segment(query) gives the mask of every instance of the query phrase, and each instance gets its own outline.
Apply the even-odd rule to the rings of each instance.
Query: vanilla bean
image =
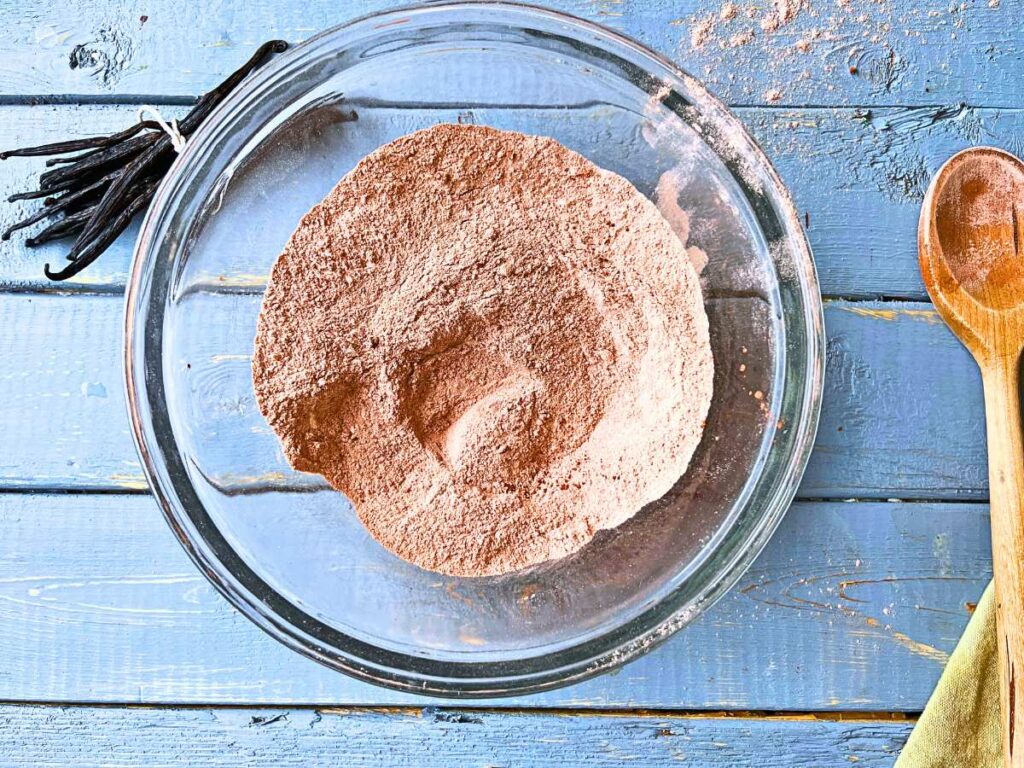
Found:
[[[58,213],[64,210],[81,198],[86,196],[94,190],[90,187],[82,190],[82,193],[78,193],[71,195],[65,200],[43,209],[19,221],[16,221],[5,229],[0,234],[0,240],[10,240],[10,236],[19,229],[23,229]]]
[[[76,163],[104,152],[110,145],[104,145],[97,148],[75,155],[64,157],[50,157],[45,162],[46,167],[51,167],[59,165],[64,165]],[[140,126],[152,130],[161,130],[159,124],[153,121],[146,120],[136,124],[133,128]]]
[[[172,144],[169,136],[162,133],[154,144],[143,152],[125,168],[124,173],[109,187],[100,203],[96,216],[77,237],[73,250],[83,249],[89,239],[97,234],[104,225],[104,219],[125,202],[130,186],[163,154],[172,150]],[[260,64],[269,51],[282,51],[288,45],[282,41],[271,41],[262,45],[247,62],[219,86],[203,96],[198,103],[178,124],[180,132],[187,136],[193,132],[198,126],[241,80]]]
[[[95,202],[87,201],[91,215],[82,230],[78,232],[76,239],[68,255],[68,259],[72,261],[77,260],[81,252],[85,250],[99,235],[108,225],[110,217],[105,217],[103,206],[109,187]],[[147,201],[151,197],[167,169],[159,168],[156,172],[140,175],[137,182],[127,189],[125,196],[129,203],[140,195],[147,194]],[[116,183],[125,177],[123,171],[114,182]],[[111,215],[116,217],[116,211]]]
[[[74,234],[78,235],[96,214],[100,195],[94,193],[71,204],[68,209],[69,213],[61,221],[71,218],[80,223],[74,227]],[[145,194],[147,200],[151,199],[162,178],[162,172],[148,177],[133,187],[130,192],[133,198],[141,194]],[[72,261],[78,257],[73,248],[67,255],[67,260]]]
[[[101,149],[96,153],[78,162],[53,169],[44,173],[40,177],[40,188],[49,188],[64,181],[77,178],[84,178],[101,170],[107,166],[128,161],[158,141],[160,137],[165,134],[152,132],[142,136],[135,137],[117,145]]]
[[[50,241],[69,237],[77,234],[86,224],[92,214],[91,210],[87,209],[75,214],[69,215],[45,228],[32,237],[26,239],[24,244],[28,247],[33,248]]]
[[[10,195],[7,199],[8,202],[13,202],[47,197],[73,188],[79,184],[76,180],[71,179],[51,187]]]
[[[95,196],[111,181],[112,177],[108,176],[80,190],[67,194],[35,213],[9,226],[0,236],[0,240],[8,240],[13,232],[22,229],[65,210],[79,202]]]
[[[53,194],[53,191],[49,190],[33,190],[33,191],[18,193],[10,195],[7,199],[9,203],[18,201],[42,198]]]
[[[71,191],[59,197],[45,198],[44,205],[54,210],[58,210],[73,202],[80,200],[84,197],[101,191],[104,186],[112,182],[117,177],[117,172],[111,172],[90,184],[77,190]]]
[[[44,264],[44,273],[50,280],[61,281],[74,276],[93,262],[127,227],[135,216],[147,206],[158,185],[158,181],[153,181],[106,225],[92,242],[75,254],[75,258],[64,268],[55,272],[51,271],[49,264]],[[95,213],[91,221],[97,220]]]
[[[63,280],[74,276],[94,262],[128,226],[136,215],[146,208],[177,155],[170,137],[154,120],[141,120],[116,133],[11,150],[0,152],[0,160],[18,156],[28,157],[65,154],[45,160],[48,170],[40,175],[38,189],[10,195],[8,201],[43,199],[43,207],[10,226],[0,235],[0,239],[8,239],[12,233],[47,219],[56,219],[24,242],[30,247],[71,236],[76,237],[67,255],[70,263],[58,270],[45,265],[44,272],[51,280]],[[182,136],[188,137],[195,132],[211,113],[244,79],[273,53],[284,51],[288,46],[284,41],[274,40],[261,45],[249,59],[219,85],[199,98],[194,106],[176,125]]]
[[[88,194],[78,198],[68,206],[70,211],[80,210],[83,206],[93,206],[102,196],[105,188],[122,172],[121,168],[108,173],[77,192],[70,192],[59,197],[51,196],[43,199],[43,206],[52,206],[74,195],[88,190]],[[165,173],[170,164],[159,164],[151,171],[150,176],[156,177],[161,176]]]
[[[110,146],[133,136],[144,128],[160,128],[157,124],[151,121],[142,121],[120,132],[106,136],[100,136],[54,143],[0,152],[0,160],[18,156],[26,157],[52,155]]]
[[[90,186],[90,191],[78,198],[68,204],[65,209],[65,213],[74,213],[89,208],[93,208],[97,205],[106,189],[112,180],[105,177],[95,184]],[[61,202],[68,196],[55,199],[54,204]]]
[[[261,65],[269,53],[280,53],[288,49],[288,42],[281,40],[272,40],[262,44],[246,62],[219,85],[202,96],[197,105],[198,107],[208,100],[220,101],[231,91],[249,74]]]
[[[170,138],[164,133],[161,138],[131,162],[111,185],[106,190],[97,207],[96,214],[76,240],[72,252],[77,260],[79,252],[87,246],[91,238],[99,234],[108,223],[107,219],[116,213],[117,209],[125,204],[128,200],[132,186],[162,154],[171,150]]]

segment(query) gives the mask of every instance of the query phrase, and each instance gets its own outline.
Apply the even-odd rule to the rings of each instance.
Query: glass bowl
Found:
[[[285,53],[245,82],[193,137],[158,192],[139,236],[126,300],[126,380],[134,434],[153,490],[178,538],[207,577],[237,608],[276,639],[322,663],[368,681],[411,692],[470,698],[525,693],[579,681],[642,654],[698,615],[737,580],[767,541],[794,495],[811,447],[819,409],[823,364],[822,307],[809,248],[781,181],[739,122],[692,77],[633,41],[593,24],[547,10],[503,3],[458,3],[388,11],[336,27]],[[345,498],[318,477],[291,470],[256,405],[250,377],[255,325],[267,273],[301,216],[366,154],[392,139],[438,122],[469,122],[553,137],[652,196],[662,174],[669,173],[692,220],[691,238],[711,259],[702,276],[716,365],[715,392],[703,440],[687,473],[668,495],[569,558],[496,578],[453,578],[422,570],[389,554],[368,535]]]

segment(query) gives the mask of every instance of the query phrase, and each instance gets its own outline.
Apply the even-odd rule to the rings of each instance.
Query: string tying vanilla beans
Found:
[[[172,146],[176,153],[181,154],[184,150],[187,144],[187,140],[181,133],[179,128],[177,119],[172,119],[169,125],[165,120],[159,110],[155,107],[151,105],[143,105],[138,109],[137,116],[139,123],[145,122],[145,116],[148,114],[171,139]]]

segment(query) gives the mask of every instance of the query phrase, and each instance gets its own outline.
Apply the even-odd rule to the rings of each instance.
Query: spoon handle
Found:
[[[1001,726],[1005,767],[1024,768],[1024,628],[1024,443],[1022,433],[1020,398],[1019,351],[1017,353],[991,358],[982,368],[985,396],[989,469],[992,543],[997,602],[998,648],[1000,667]]]

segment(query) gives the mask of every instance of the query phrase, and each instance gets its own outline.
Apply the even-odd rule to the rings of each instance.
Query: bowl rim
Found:
[[[621,33],[576,16],[529,4],[499,0],[457,0],[399,7],[364,15],[330,28],[289,49],[245,80],[210,116],[191,139],[162,182],[145,217],[135,247],[125,299],[124,352],[126,399],[133,436],[147,480],[171,529],[198,568],[237,610],[278,641],[313,660],[358,679],[400,691],[453,698],[482,698],[533,693],[569,685],[597,675],[648,652],[704,611],[735,584],[768,542],[792,501],[805,470],[817,430],[825,366],[823,309],[812,253],[789,193],[773,166],[739,120],[697,80],[661,55]],[[662,83],[680,85],[705,109],[729,125],[771,187],[773,210],[783,230],[779,236],[795,264],[800,320],[804,327],[804,361],[796,383],[785,377],[785,389],[797,385],[801,390],[791,405],[797,417],[789,423],[785,463],[777,469],[765,509],[731,557],[717,567],[715,582],[696,599],[680,600],[683,583],[621,625],[550,654],[529,657],[525,663],[542,662],[531,670],[510,662],[462,662],[427,660],[371,645],[335,630],[349,648],[330,646],[301,627],[305,620],[316,621],[298,609],[283,612],[300,617],[290,622],[272,604],[275,597],[294,607],[256,576],[272,594],[256,594],[236,578],[238,572],[224,565],[224,554],[211,551],[204,533],[195,523],[165,462],[159,461],[159,428],[171,430],[157,409],[152,411],[145,329],[151,325],[155,243],[193,161],[219,129],[228,124],[239,105],[251,105],[273,77],[333,37],[368,27],[366,33],[413,16],[441,16],[467,11],[511,15],[523,21],[553,22],[644,58]],[[249,570],[236,554],[237,566]],[[162,306],[156,321],[162,323]]]

